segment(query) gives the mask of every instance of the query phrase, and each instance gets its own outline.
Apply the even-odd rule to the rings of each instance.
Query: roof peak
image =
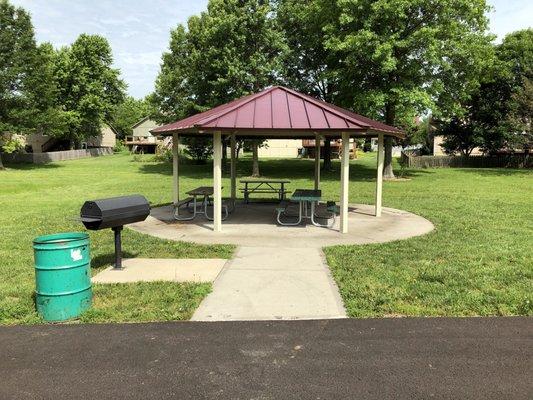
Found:
[[[350,111],[281,85],[274,85],[257,92],[244,96],[206,111],[167,125],[154,129],[153,132],[166,132],[177,131],[198,132],[204,130],[214,130],[218,129],[226,131],[249,130],[303,130],[312,132],[366,131],[387,133],[401,136],[401,131],[395,128],[359,115]]]

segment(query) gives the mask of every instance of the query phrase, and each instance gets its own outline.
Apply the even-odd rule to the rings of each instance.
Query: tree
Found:
[[[474,147],[479,147],[486,153],[495,153],[503,149],[512,150],[528,146],[531,141],[531,116],[533,112],[531,100],[531,89],[530,80],[533,76],[533,30],[529,29],[512,33],[506,36],[501,44],[495,47],[497,59],[493,65],[485,71],[484,80],[480,86],[462,106],[467,111],[462,115],[452,118],[450,122],[442,126],[442,133],[446,135],[444,146],[447,151],[451,153],[459,151],[468,156]]]
[[[511,137],[507,140],[515,147],[523,147],[527,152],[533,141],[531,129],[533,114],[533,29],[529,28],[511,33],[507,35],[498,47],[497,52],[499,59],[507,64],[510,74],[510,78],[512,89],[509,101],[509,110],[506,120],[511,129]]]
[[[258,91],[276,82],[281,67],[280,55],[284,48],[283,37],[277,28],[269,1],[265,0],[210,0],[207,11],[188,19],[187,29],[180,24],[171,34],[170,51],[164,54],[160,73],[157,79],[155,92],[151,99],[159,108],[154,118],[161,122],[168,122],[200,112],[253,92]]]
[[[103,37],[98,35],[81,34],[71,46],[60,49],[56,55],[55,74],[59,89],[59,102],[69,114],[68,129],[64,136],[70,140],[72,149],[83,140],[100,134],[101,125],[112,118],[114,107],[123,101],[126,85],[119,77],[119,70],[112,68],[113,57],[108,41]]]
[[[123,102],[115,106],[112,112],[111,122],[119,134],[119,136],[122,140],[125,136],[129,136],[133,134],[132,127],[134,125],[143,118],[149,116],[152,111],[150,105],[146,99],[136,99],[130,96],[128,96]]]
[[[464,99],[478,86],[482,70],[491,59],[490,37],[486,33],[488,22],[485,14],[487,6],[484,0],[377,0],[345,0],[341,1],[313,0],[318,2],[326,35],[326,48],[332,50],[339,60],[334,72],[339,80],[337,102],[346,107],[352,107],[371,117],[378,118],[391,125],[408,126],[413,123],[414,117],[430,110],[438,117],[457,112],[458,100]],[[385,154],[384,177],[393,179],[392,158],[392,138],[388,137],[385,142]]]
[[[54,51],[52,46],[48,43],[37,46],[35,42],[32,24],[29,14],[21,8],[16,8],[6,1],[2,0],[0,6],[0,62],[0,132],[6,132],[22,134],[30,134],[36,132],[52,135],[64,129],[68,116],[57,103],[58,90],[54,77],[53,65]]]
[[[24,133],[28,129],[32,128],[27,114],[30,104],[27,94],[29,89],[27,78],[31,73],[31,67],[35,65],[37,52],[32,23],[29,14],[21,8],[15,7],[6,0],[0,0],[0,130],[0,134],[7,132],[15,132]],[[0,168],[3,169],[3,165],[0,157]]]
[[[469,156],[475,148],[482,146],[483,142],[483,128],[476,123],[469,117],[461,117],[463,118],[454,117],[439,130],[439,134],[445,135],[445,139],[442,146],[447,154],[453,154],[458,152],[464,156]]]
[[[323,24],[321,10],[318,2],[305,0],[277,0],[276,18],[285,36],[288,49],[282,58],[283,64],[283,81],[290,87],[328,102],[334,102],[335,90],[337,80],[334,71],[338,60],[331,50],[325,48],[325,33],[323,29]],[[323,170],[331,170],[331,140],[324,140],[324,157]]]

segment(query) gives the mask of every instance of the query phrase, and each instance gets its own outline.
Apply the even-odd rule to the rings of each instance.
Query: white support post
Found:
[[[348,132],[342,132],[342,148],[341,171],[341,189],[340,212],[340,233],[348,233],[348,210],[349,188],[349,143],[350,137]]]
[[[221,132],[214,132],[213,137],[213,178],[214,194],[213,192],[214,202],[213,229],[216,233],[222,230],[222,182],[221,164],[222,166],[222,147]]]
[[[232,134],[230,139],[231,155],[230,154],[231,159],[231,163],[230,167],[231,171],[231,197],[234,202],[236,198],[236,138],[235,134]]]
[[[179,164],[179,138],[178,133],[173,133],[172,151],[173,157],[173,175],[172,180],[173,184],[173,204],[177,204],[179,201],[179,172],[178,168]]]
[[[378,136],[378,143],[377,166],[377,175],[375,197],[375,216],[380,218],[382,211],[382,194],[383,176],[384,154],[384,138],[382,132]]]
[[[320,184],[320,163],[321,151],[320,153],[321,145],[321,139],[320,137],[317,133],[315,136],[315,158],[314,185],[314,189],[318,191]]]

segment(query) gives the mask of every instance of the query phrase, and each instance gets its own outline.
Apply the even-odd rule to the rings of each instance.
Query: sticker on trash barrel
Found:
[[[83,259],[82,253],[80,249],[72,249],[71,252],[71,257],[73,261],[79,261]]]

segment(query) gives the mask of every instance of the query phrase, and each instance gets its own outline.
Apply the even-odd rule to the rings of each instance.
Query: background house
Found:
[[[433,154],[434,156],[438,156],[447,155],[445,152],[444,147],[442,146],[445,139],[445,135],[435,135],[433,139]],[[479,147],[477,147],[472,150],[471,155],[479,155],[483,154],[483,153]]]
[[[60,137],[51,136],[38,133],[27,135],[4,133],[1,138],[0,142],[10,140],[17,140],[25,151],[29,153],[45,153],[54,151],[69,150],[71,142]],[[82,142],[82,148],[112,148],[116,146],[117,133],[110,125],[104,124],[101,130],[101,134],[97,136],[89,138],[84,142]]]
[[[87,148],[112,148],[116,146],[117,133],[113,127],[104,123],[101,132],[102,133],[98,136],[90,138],[86,141]]]
[[[265,146],[258,148],[258,156],[261,158],[296,158],[298,155],[298,150],[302,147],[302,143],[298,140],[274,139],[272,140],[267,140],[264,142]]]
[[[159,124],[147,117],[145,117],[132,126],[132,136],[126,136],[125,144],[131,152],[138,153],[155,153],[159,142],[157,137],[153,135],[150,131],[160,126]]]

